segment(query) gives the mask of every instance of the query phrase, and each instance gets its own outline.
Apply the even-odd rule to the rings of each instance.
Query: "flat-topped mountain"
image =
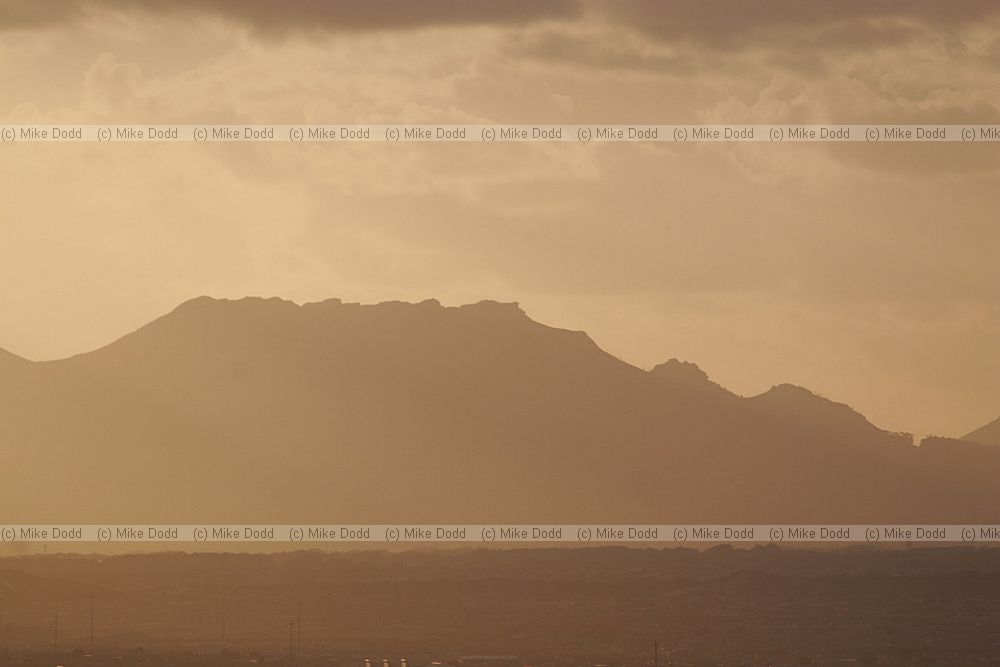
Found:
[[[296,523],[787,522],[1000,522],[1000,489],[991,482],[1000,465],[1000,452],[971,455],[960,447],[914,447],[909,436],[884,432],[852,409],[797,387],[783,384],[757,397],[741,398],[712,383],[696,365],[672,361],[646,372],[605,353],[584,333],[557,329],[532,321],[517,305],[488,302],[447,308],[434,301],[364,305],[330,301],[301,305],[277,299],[221,300],[198,298],[101,350],[43,364],[0,355],[0,434],[5,460],[0,497],[7,523],[59,522],[72,523]]]

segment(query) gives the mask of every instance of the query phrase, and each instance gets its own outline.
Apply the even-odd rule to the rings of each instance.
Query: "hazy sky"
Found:
[[[856,407],[884,428],[957,436],[1000,416],[1000,156],[997,145],[271,145],[0,145],[0,346],[31,359],[56,358],[100,346],[195,296],[277,295],[303,302],[331,297],[367,302],[435,297],[449,304],[491,299],[518,301],[535,320],[586,331],[607,351],[645,368],[674,356],[699,363],[715,380],[741,394],[757,393],[780,381],[801,384]],[[325,2],[264,0],[43,2],[0,0],[0,123],[76,123],[677,122],[1000,123],[1000,15],[993,0],[884,0],[720,2]]]

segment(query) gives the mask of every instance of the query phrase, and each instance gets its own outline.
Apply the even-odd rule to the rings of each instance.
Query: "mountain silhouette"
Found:
[[[1000,418],[970,433],[961,438],[964,440],[986,444],[1000,446]]]
[[[653,376],[682,390],[705,392],[717,395],[732,395],[729,391],[709,379],[708,375],[696,364],[675,359],[671,359],[666,362],[656,366],[649,372]]]
[[[946,443],[915,447],[910,436],[882,431],[853,410],[798,387],[782,384],[759,396],[744,399],[714,384],[697,366],[673,360],[646,372],[603,352],[585,333],[552,328],[533,321],[516,305],[491,302],[448,308],[435,301],[362,305],[333,300],[301,305],[278,299],[197,299],[102,349],[59,361],[35,363],[0,354],[0,438],[5,450],[0,502],[10,523],[541,523],[1000,522],[1000,490],[991,478],[1000,467],[1000,450],[972,451]]]
[[[14,372],[15,369],[22,368],[31,362],[27,361],[0,348],[0,371],[7,372]]]

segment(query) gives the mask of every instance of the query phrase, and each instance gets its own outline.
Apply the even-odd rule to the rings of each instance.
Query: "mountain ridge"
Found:
[[[755,397],[742,398],[713,383],[698,366],[674,360],[647,372],[608,354],[585,334],[536,323],[517,305],[487,301],[449,308],[434,300],[363,305],[332,300],[300,305],[280,299],[215,300],[196,298],[103,348],[58,361],[30,364],[0,382],[0,442],[9,443],[0,501],[19,522],[206,523],[598,523],[922,522],[951,520],[990,523],[999,512],[990,478],[992,455],[945,446],[917,449],[908,436],[882,431],[853,409],[791,385],[780,385]],[[46,485],[15,473],[43,469]]]

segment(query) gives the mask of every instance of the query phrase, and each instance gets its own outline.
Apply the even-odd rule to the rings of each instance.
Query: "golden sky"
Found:
[[[587,332],[611,353],[644,368],[674,357],[698,362],[717,382],[748,395],[780,382],[798,383],[861,410],[881,427],[958,436],[1000,416],[1000,152],[995,145],[656,144],[604,145],[81,145],[3,144],[0,156],[0,347],[34,360],[61,357],[101,346],[194,296],[276,295],[302,302],[334,297],[364,302],[435,297],[450,305],[488,298],[519,302],[534,320]],[[0,1],[0,123],[604,123],[762,122],[1000,123],[1000,15],[993,0],[694,2],[489,2],[147,1]]]

